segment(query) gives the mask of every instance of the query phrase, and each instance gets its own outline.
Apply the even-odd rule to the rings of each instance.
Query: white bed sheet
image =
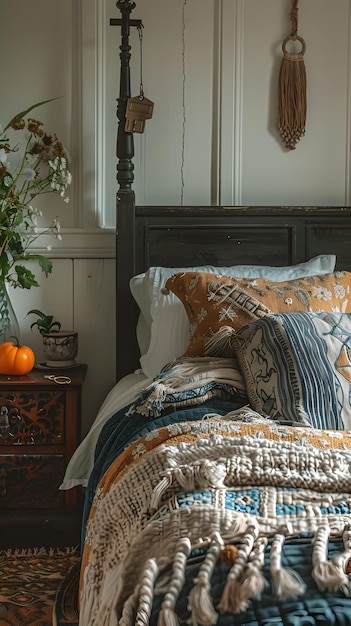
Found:
[[[68,463],[60,490],[67,490],[79,485],[86,487],[94,464],[94,456],[96,444],[101,430],[103,426],[110,417],[119,410],[131,403],[140,393],[144,387],[151,383],[152,379],[147,377],[139,370],[136,372],[128,375],[123,378],[114,386],[105,399],[101,406],[94,422],[88,433],[76,450]]]

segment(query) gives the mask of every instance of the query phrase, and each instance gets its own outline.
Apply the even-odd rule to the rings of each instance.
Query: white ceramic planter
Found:
[[[59,330],[61,331],[53,332],[43,333],[43,342],[45,358],[46,360],[45,365],[52,368],[57,367],[61,368],[68,367],[75,365],[75,361],[78,351],[78,331],[71,331]]]

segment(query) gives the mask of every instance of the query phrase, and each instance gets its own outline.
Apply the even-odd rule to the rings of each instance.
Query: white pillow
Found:
[[[182,303],[173,293],[165,294],[162,290],[168,278],[177,272],[200,271],[209,272],[241,278],[256,278],[263,277],[277,282],[295,279],[311,275],[331,274],[335,269],[336,255],[320,255],[306,262],[291,266],[281,267],[242,265],[217,267],[211,266],[204,266],[181,268],[150,267],[146,272],[133,277],[130,281],[131,292],[140,309],[140,314],[137,327],[137,337],[141,355],[140,364],[144,374],[152,378],[157,375],[166,364],[173,361],[186,350],[189,342],[189,322]]]
[[[150,280],[146,272],[135,276],[130,280],[130,290],[140,310],[136,331],[137,339],[141,355],[146,354],[149,348],[151,339],[151,328],[152,324],[151,309]]]

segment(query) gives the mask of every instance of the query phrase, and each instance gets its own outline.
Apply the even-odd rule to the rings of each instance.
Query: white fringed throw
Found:
[[[174,607],[184,584],[189,556],[199,544],[208,548],[189,597],[189,604],[195,623],[212,626],[221,611],[239,612],[245,610],[253,598],[260,598],[267,583],[262,573],[265,547],[272,538],[270,558],[272,592],[281,602],[305,594],[305,584],[296,571],[282,568],[282,556],[286,539],[307,532],[315,535],[311,570],[318,586],[325,591],[339,589],[350,596],[349,563],[351,551],[351,516],[347,509],[351,487],[351,438],[349,433],[286,427],[262,419],[251,411],[241,410],[234,415],[235,420],[211,419],[203,421],[173,424],[148,434],[133,444],[113,464],[100,483],[89,520],[82,568],[80,606],[80,626],[148,626],[155,589],[162,587],[164,595],[158,626],[175,626],[178,622]],[[211,595],[211,576],[224,546],[233,546],[233,565],[229,568],[219,605],[214,607]],[[330,537],[343,537],[344,549],[332,561],[328,561],[327,548]],[[169,565],[172,572],[158,584],[158,576]],[[238,508],[225,506],[228,500],[238,503]],[[245,496],[245,512],[241,512],[240,501]]]
[[[137,400],[129,409],[128,414],[131,415],[136,412],[147,417],[159,416],[168,406],[187,406],[198,404],[209,399],[216,389],[226,387],[229,394],[230,389],[233,394],[238,391],[245,395],[246,389],[242,374],[236,359],[232,358],[200,357],[202,358],[186,358],[175,363],[157,376],[149,386],[145,388]]]

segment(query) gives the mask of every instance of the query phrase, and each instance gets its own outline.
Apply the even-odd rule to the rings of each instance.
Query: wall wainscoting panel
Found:
[[[88,371],[82,394],[82,434],[86,433],[107,393],[116,382],[115,353],[115,259],[93,259],[53,259],[53,273],[47,279],[39,270],[35,270],[36,277],[41,286],[30,290],[11,290],[11,296],[20,326],[22,342],[32,347],[35,352],[37,363],[44,363],[44,355],[42,345],[42,337],[35,327],[32,332],[30,326],[37,318],[33,315],[27,317],[28,310],[38,309],[47,314],[51,314],[62,324],[62,328],[76,330],[79,334],[79,346],[77,361],[88,364]]]

